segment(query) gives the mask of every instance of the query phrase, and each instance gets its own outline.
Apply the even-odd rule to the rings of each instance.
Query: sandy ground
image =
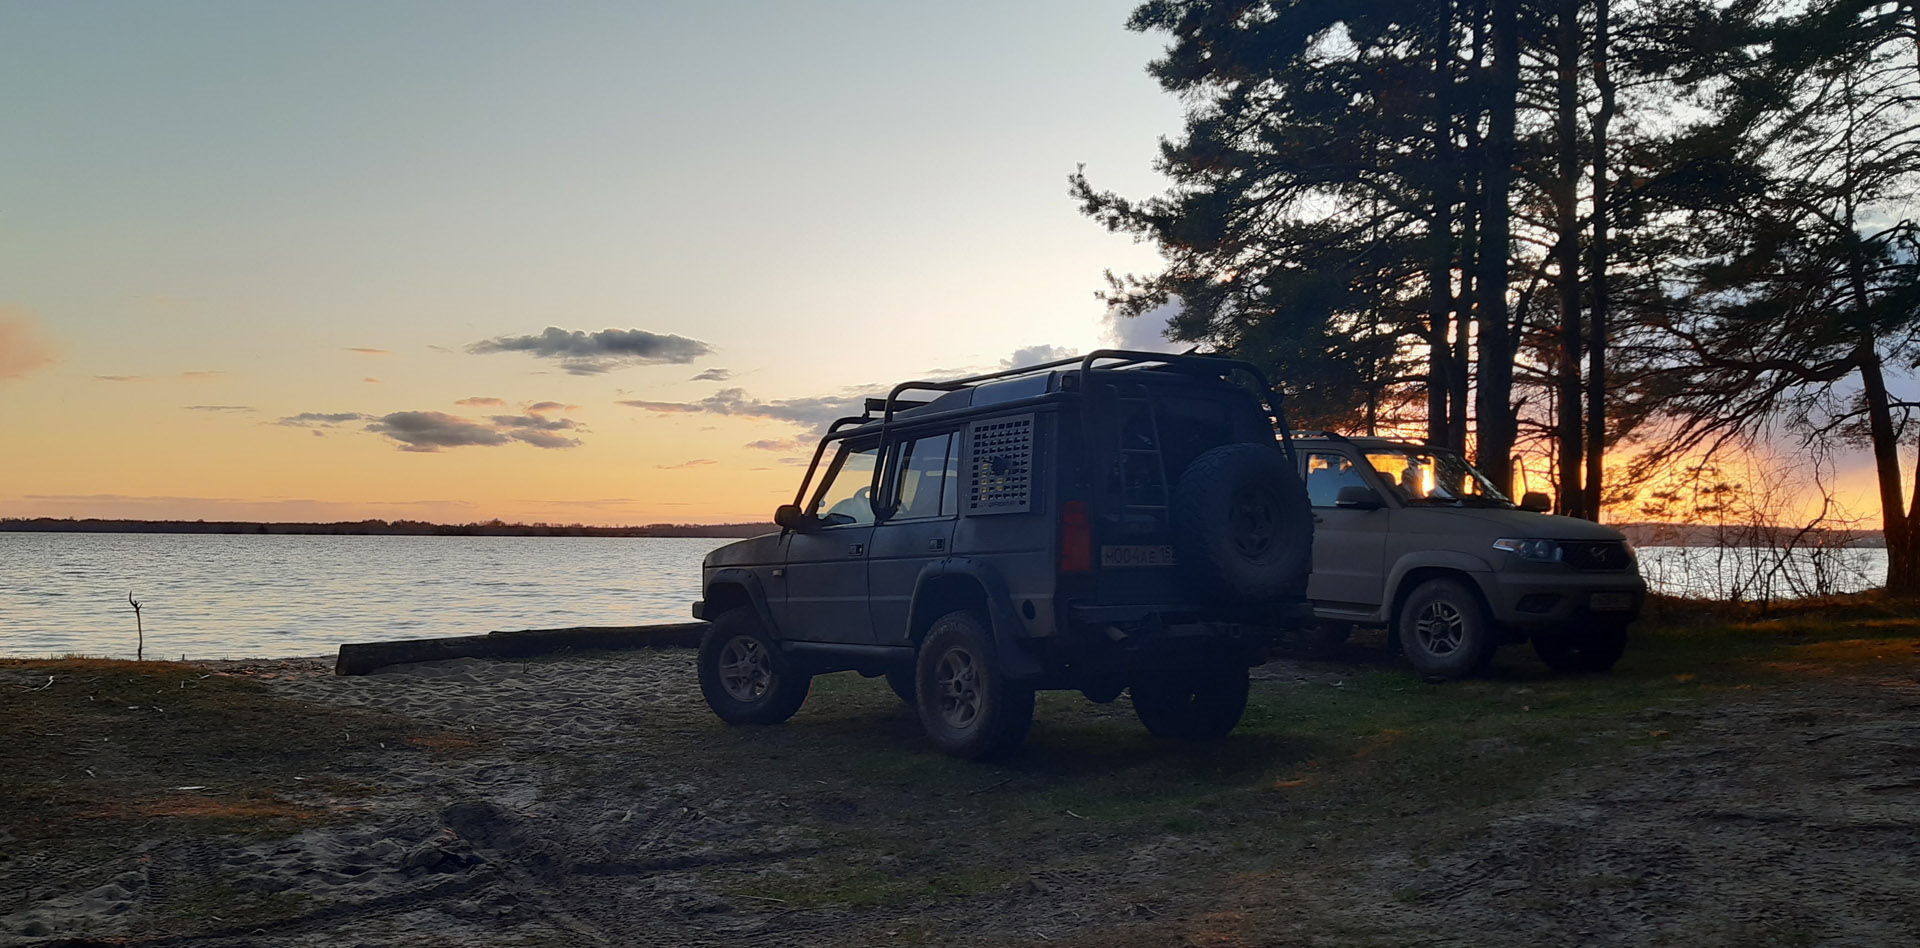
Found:
[[[721,734],[697,695],[690,652],[666,650],[537,663],[461,660],[336,679],[321,659],[222,664],[222,671],[258,675],[298,700],[390,710],[474,739],[433,766],[341,774],[383,788],[358,816],[276,839],[132,840],[110,884],[77,891],[43,879],[27,901],[0,902],[0,943],[233,946],[440,945],[1144,944],[1484,945],[1489,944],[1920,944],[1920,681],[1819,677],[1709,711],[1645,711],[1646,729],[1686,724],[1684,734],[1601,765],[1564,772],[1510,813],[1432,853],[1373,832],[1237,872],[1213,842],[1166,835],[1097,842],[1017,884],[907,904],[803,906],[751,893],[756,881],[789,882],[795,862],[820,852],[826,832],[857,832],[864,819],[900,818],[747,770],[713,768],[699,746]],[[140,935],[127,920],[155,914],[193,882],[228,878],[245,896],[293,905],[266,925],[226,921],[211,907],[194,935]],[[1286,690],[1325,675],[1314,666],[1277,662],[1263,668],[1255,688]],[[758,730],[770,754],[807,754],[793,728]],[[951,813],[930,815],[929,839],[936,840]]]

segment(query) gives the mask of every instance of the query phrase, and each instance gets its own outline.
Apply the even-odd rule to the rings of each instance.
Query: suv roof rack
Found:
[[[1175,371],[1227,378],[1238,371],[1247,375],[1265,398],[1273,420],[1285,440],[1290,438],[1281,404],[1283,395],[1270,385],[1262,372],[1249,362],[1224,356],[1190,352],[1177,354],[1114,349],[1101,349],[1079,356],[949,380],[916,380],[897,384],[884,399],[869,398],[866,403],[868,412],[880,412],[883,426],[891,424],[897,412],[924,405],[929,402],[902,400],[900,395],[912,391],[947,393],[977,386],[985,383],[1029,376],[1062,369],[1075,369],[1084,375],[1096,372],[1167,369]]]

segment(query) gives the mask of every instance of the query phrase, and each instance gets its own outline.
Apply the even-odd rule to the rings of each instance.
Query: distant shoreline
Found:
[[[777,530],[773,523],[681,524],[652,524],[633,526],[594,526],[578,524],[508,523],[498,520],[461,524],[445,524],[406,520],[371,520],[328,522],[283,522],[148,520],[89,518],[0,518],[0,532],[288,535],[367,536],[476,536],[721,538],[750,537]]]

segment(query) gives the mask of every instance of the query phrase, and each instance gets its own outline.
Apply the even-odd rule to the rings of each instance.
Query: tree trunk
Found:
[[[1586,404],[1586,449],[1585,508],[1594,521],[1601,520],[1606,394],[1606,357],[1609,307],[1607,273],[1609,260],[1608,149],[1608,130],[1615,106],[1615,87],[1609,69],[1608,55],[1610,0],[1595,0],[1596,22],[1592,51],[1593,69],[1601,104],[1592,124],[1593,135],[1591,239],[1589,257],[1590,302]]]
[[[1579,0],[1562,0],[1559,12],[1556,73],[1558,96],[1556,122],[1559,179],[1555,182],[1556,228],[1558,235],[1558,285],[1561,308],[1560,345],[1556,370],[1556,407],[1558,431],[1558,512],[1569,516],[1589,517],[1581,482],[1583,460],[1581,358],[1583,337],[1580,311],[1578,189],[1581,167],[1577,138],[1579,30],[1578,23]]]
[[[1901,597],[1920,595],[1920,559],[1912,529],[1913,521],[1906,516],[1902,506],[1901,475],[1895,431],[1880,359],[1871,339],[1862,340],[1861,372],[1864,399],[1868,410],[1869,433],[1883,518],[1883,530],[1888,560],[1886,587],[1889,595]]]
[[[1493,0],[1489,27],[1495,51],[1489,103],[1489,132],[1484,153],[1482,232],[1479,245],[1477,286],[1478,360],[1476,399],[1476,463],[1500,489],[1512,494],[1514,486],[1512,455],[1518,424],[1511,401],[1514,349],[1509,331],[1510,190],[1512,185],[1519,68],[1517,0]]]
[[[1455,427],[1465,427],[1464,406],[1451,401],[1455,373],[1465,367],[1455,365],[1449,336],[1452,328],[1453,206],[1455,199],[1451,169],[1453,164],[1451,2],[1440,6],[1433,57],[1432,129],[1433,159],[1432,214],[1429,237],[1429,315],[1428,444],[1446,446],[1456,442]]]

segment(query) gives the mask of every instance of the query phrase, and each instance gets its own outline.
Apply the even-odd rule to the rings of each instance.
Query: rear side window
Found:
[[[900,451],[896,478],[899,504],[893,519],[917,519],[955,515],[956,511],[958,467],[953,434],[944,433],[920,437],[903,444]]]
[[[1367,486],[1365,480],[1352,461],[1343,455],[1336,453],[1311,452],[1306,454],[1306,486],[1311,506],[1319,507],[1335,507],[1340,488],[1350,486]]]

